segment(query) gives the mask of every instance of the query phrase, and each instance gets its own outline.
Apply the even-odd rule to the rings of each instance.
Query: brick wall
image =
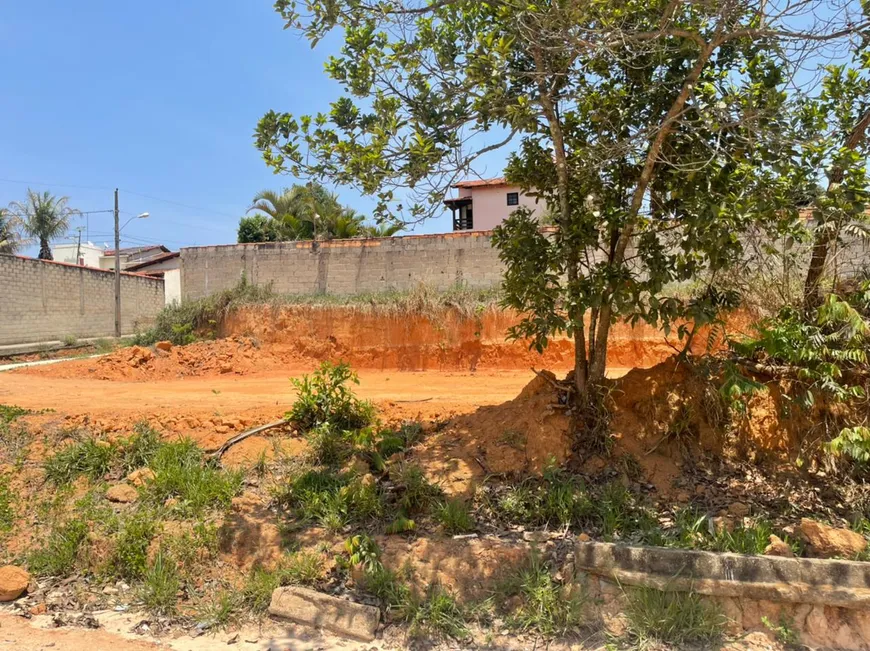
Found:
[[[353,294],[412,289],[422,283],[436,289],[446,289],[459,283],[475,288],[495,287],[500,283],[503,268],[488,232],[466,232],[360,240],[341,240],[318,243],[315,247],[311,241],[233,245],[187,248],[181,251],[182,295],[185,299],[198,298],[235,285],[244,273],[249,282],[263,285],[271,283],[275,292],[291,294]]]
[[[59,340],[67,336],[74,336],[78,338],[108,336],[114,335],[114,274],[110,272],[61,263],[43,261],[0,254],[0,345]],[[125,273],[121,276],[122,318],[122,332],[126,334],[151,324],[164,303],[163,280]]]

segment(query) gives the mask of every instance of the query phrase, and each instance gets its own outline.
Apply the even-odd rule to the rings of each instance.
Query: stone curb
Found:
[[[378,608],[341,599],[312,590],[298,587],[281,587],[273,592],[269,609],[271,615],[288,619],[303,624],[326,629],[340,635],[368,642],[374,641],[381,613]]]
[[[782,602],[816,604],[858,609],[870,608],[870,563],[848,561],[757,556],[592,542],[576,543],[574,565],[577,570],[604,577],[626,585],[650,587],[667,591],[692,592],[717,597],[731,597]]]

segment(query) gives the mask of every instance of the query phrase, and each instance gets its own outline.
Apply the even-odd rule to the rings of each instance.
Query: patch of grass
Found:
[[[703,600],[695,593],[661,591],[650,588],[635,588],[626,593],[627,601],[624,612],[627,620],[628,635],[637,646],[644,646],[654,643],[677,646],[695,643],[711,643],[721,638],[727,618],[711,604]]]
[[[167,615],[173,613],[176,607],[177,594],[181,584],[177,565],[174,560],[161,549],[156,554],[153,562],[146,570],[141,588],[141,598],[146,610],[158,615]]]
[[[124,521],[115,540],[115,547],[108,564],[107,570],[110,575],[130,581],[142,578],[147,570],[147,553],[149,545],[158,531],[155,514],[148,511],[139,511]]]
[[[768,617],[762,615],[761,621],[764,626],[773,633],[776,640],[788,649],[800,647],[800,633],[794,629],[794,623],[786,618],[782,613],[777,624],[772,623]]]
[[[116,347],[115,342],[109,339],[105,338],[99,338],[93,342],[94,349],[97,354],[104,354],[112,352]]]
[[[161,444],[149,466],[155,472],[155,477],[142,490],[144,497],[153,503],[161,504],[171,497],[178,500],[177,511],[190,515],[199,515],[209,508],[219,508],[228,507],[232,499],[241,489],[243,476],[241,472],[224,470],[206,461],[203,452],[192,440],[184,439],[179,441]]]
[[[404,621],[411,617],[415,611],[416,602],[410,586],[395,572],[379,564],[365,569],[361,587],[381,601],[382,605],[389,614],[399,620]]]
[[[9,485],[9,480],[8,476],[0,476],[0,533],[4,533],[11,530],[15,521],[15,511],[13,505],[15,500],[15,496]]]
[[[9,423],[22,416],[31,413],[29,410],[13,405],[0,404],[0,423]]]
[[[305,521],[315,521],[333,531],[339,530],[351,522],[362,523],[382,516],[384,512],[383,496],[377,484],[364,483],[361,478],[326,470],[308,470],[293,478],[276,498],[279,502],[291,508],[296,518]]]
[[[120,456],[121,468],[126,473],[148,466],[156,456],[162,444],[159,433],[145,421],[140,421],[134,425],[134,434],[120,443],[121,452]]]
[[[319,426],[326,424],[339,431],[355,430],[368,426],[374,421],[375,411],[373,403],[357,399],[349,385],[360,383],[357,374],[344,362],[334,364],[325,360],[314,373],[292,381],[298,392],[298,397],[286,417],[302,431],[307,432]]]
[[[255,566],[249,575],[241,592],[241,604],[255,613],[264,613],[268,608],[273,591],[279,587],[289,585],[313,585],[323,580],[325,571],[323,557],[318,554],[304,551],[289,555],[280,562],[274,570],[268,570],[260,566]]]
[[[313,465],[340,466],[352,453],[351,445],[346,432],[339,430],[333,425],[329,423],[321,423],[304,433],[308,446],[308,454],[310,461]]]
[[[436,516],[446,533],[451,534],[459,534],[466,533],[473,530],[475,526],[474,522],[472,518],[469,506],[464,500],[454,498],[446,501],[439,505],[436,511]]]
[[[521,450],[525,448],[527,441],[527,437],[522,432],[515,430],[505,430],[499,440],[499,443],[517,449]]]
[[[44,546],[30,554],[27,564],[30,572],[37,576],[43,576],[66,577],[73,573],[77,566],[81,549],[85,542],[88,534],[88,527],[83,521],[72,521],[55,528],[51,533],[48,540]]]
[[[62,341],[63,345],[67,347],[71,347],[75,346],[78,342],[77,336],[69,334],[63,337]]]
[[[118,450],[114,444],[92,438],[69,444],[44,462],[45,477],[57,485],[68,483],[83,475],[93,480],[99,480],[110,471],[116,458]]]
[[[441,586],[435,585],[429,591],[425,600],[415,610],[409,620],[409,632],[412,637],[433,637],[439,639],[451,638],[460,641],[468,639],[470,633],[466,623],[466,616],[464,610],[455,599],[453,595]]]
[[[397,469],[393,478],[397,487],[401,492],[399,499],[399,505],[405,513],[410,514],[426,512],[442,497],[442,491],[427,481],[423,472],[419,466],[408,463],[402,463]]]
[[[529,479],[517,485],[510,487],[498,496],[493,506],[497,516],[507,521],[534,526],[559,526],[588,524],[594,508],[589,493],[583,483],[577,478],[557,468],[550,466],[541,479]]]
[[[525,632],[533,632],[546,637],[551,637],[565,634],[580,627],[582,623],[582,609],[584,601],[577,586],[564,586],[555,580],[550,570],[537,553],[533,553],[528,563],[507,580],[498,590],[499,596],[518,596],[522,604],[513,612],[508,614],[506,622],[510,628]],[[499,601],[504,602],[503,597]]]
[[[243,602],[243,597],[240,593],[226,589],[222,589],[215,594],[207,601],[200,604],[196,612],[197,620],[207,625],[209,629],[223,629],[230,625],[236,618],[236,614]]]

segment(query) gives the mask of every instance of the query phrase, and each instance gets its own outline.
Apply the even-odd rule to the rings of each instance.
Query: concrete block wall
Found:
[[[114,276],[112,272],[62,263],[45,261],[0,254],[0,345],[59,340],[71,335],[79,338],[109,336],[114,335]],[[164,280],[124,272],[121,277],[122,333],[127,334],[151,325],[164,304]]]
[[[194,299],[234,286],[244,274],[249,282],[262,285],[271,283],[275,291],[284,294],[359,294],[396,290],[409,290],[423,284],[442,291],[460,283],[473,288],[495,288],[501,281],[503,267],[493,246],[490,232],[463,232],[446,234],[322,242],[287,242],[184,248],[181,252],[182,295],[184,299]]]

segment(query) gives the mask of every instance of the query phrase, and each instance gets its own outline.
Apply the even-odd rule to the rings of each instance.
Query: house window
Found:
[[[507,206],[515,206],[519,205],[519,198],[517,192],[508,192],[507,195]]]

